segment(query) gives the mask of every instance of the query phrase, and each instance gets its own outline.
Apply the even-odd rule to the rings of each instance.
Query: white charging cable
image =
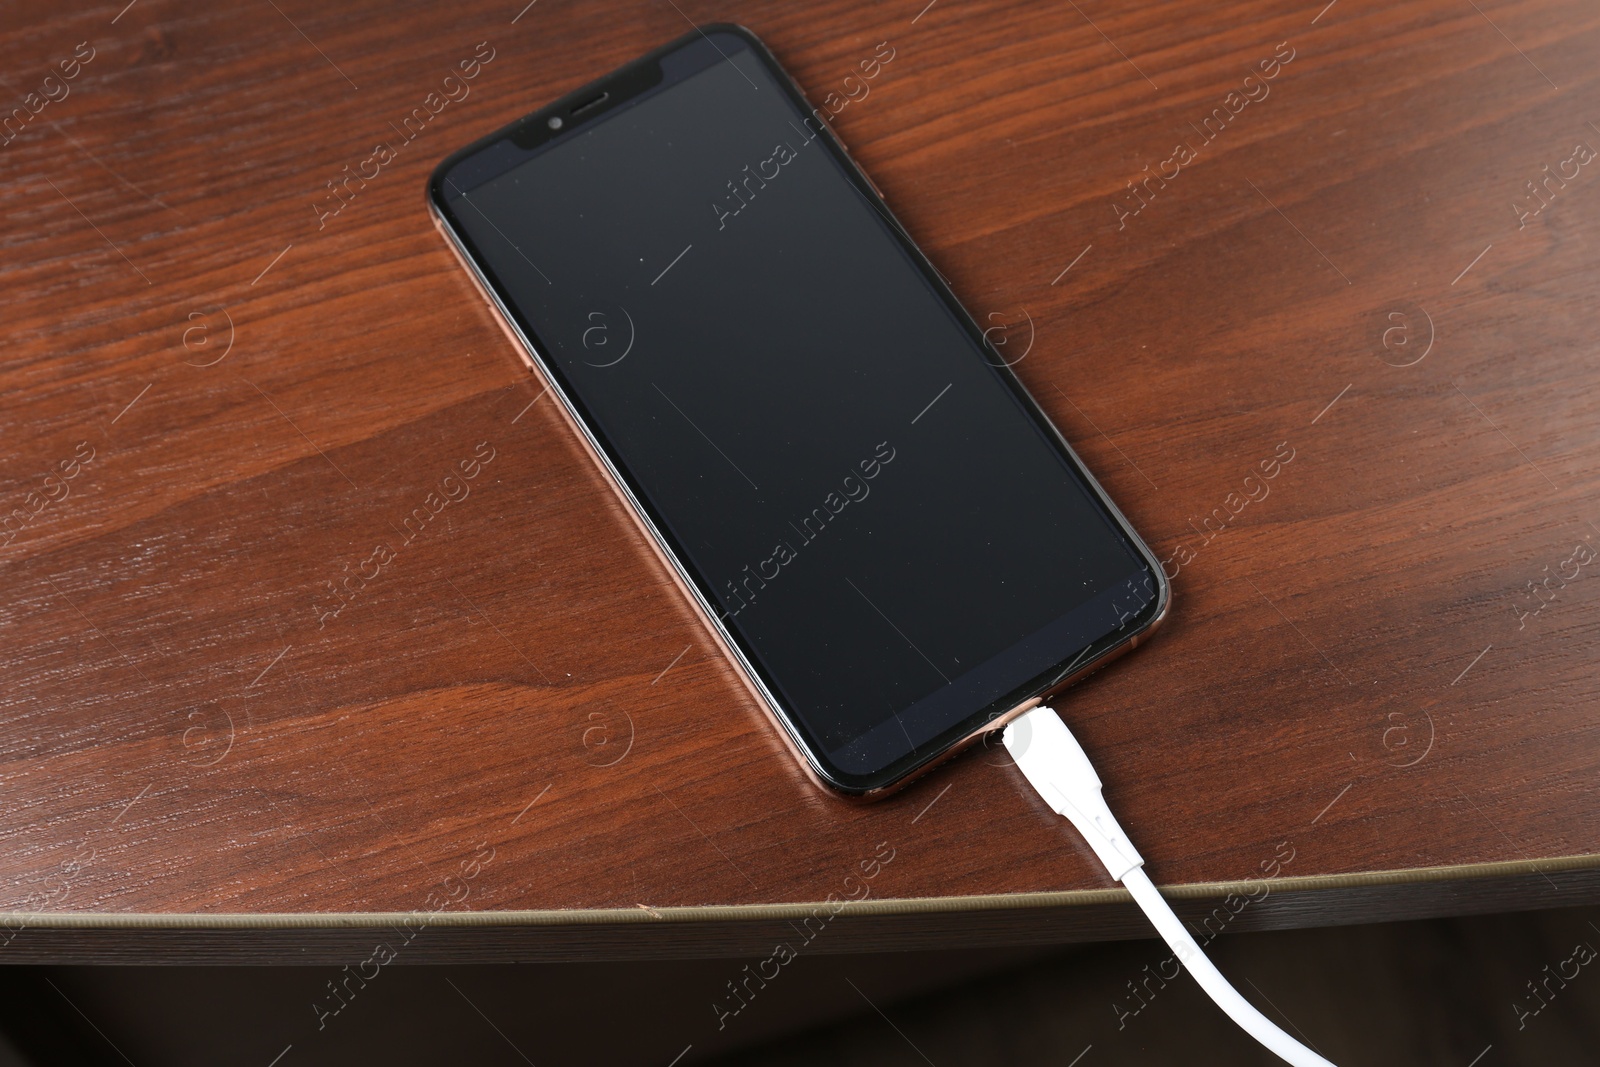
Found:
[[[1230,1018],[1271,1052],[1296,1067],[1335,1067],[1331,1062],[1295,1040],[1244,999],[1214,967],[1142,869],[1143,862],[1103,799],[1101,781],[1080,745],[1054,710],[1041,705],[1009,724],[1003,734],[1005,746],[1033,788],[1051,808],[1071,821],[1115,880],[1120,881],[1202,989]]]

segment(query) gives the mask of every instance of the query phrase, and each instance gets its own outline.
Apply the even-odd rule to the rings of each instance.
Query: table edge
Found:
[[[756,905],[719,905],[512,910],[494,911],[224,913],[0,912],[0,927],[60,929],[249,930],[381,928],[402,922],[448,927],[532,927],[670,923],[803,918],[825,909],[831,914],[862,916],[930,914],[1091,906],[1130,902],[1132,896],[1120,886],[1100,889],[919,898],[841,899]],[[1532,860],[1520,860],[1354,873],[1186,883],[1159,886],[1163,895],[1176,900],[1207,899],[1259,892],[1263,885],[1278,893],[1484,880],[1523,875],[1600,869],[1600,853]]]

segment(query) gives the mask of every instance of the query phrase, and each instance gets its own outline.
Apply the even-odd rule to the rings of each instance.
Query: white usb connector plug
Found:
[[[1180,961],[1207,994],[1236,1023],[1269,1050],[1296,1067],[1335,1067],[1332,1063],[1288,1035],[1240,995],[1214,967],[1142,869],[1143,861],[1103,799],[1101,782],[1088,757],[1056,712],[1042,705],[1013,721],[1003,732],[1004,745],[1035,791],[1052,809],[1069,819],[1114,879],[1121,881]]]

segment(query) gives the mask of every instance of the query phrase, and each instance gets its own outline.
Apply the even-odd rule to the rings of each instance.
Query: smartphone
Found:
[[[577,433],[807,771],[821,785],[856,798],[882,795],[1023,712],[1074,678],[1135,646],[1165,615],[1170,595],[1162,568],[888,209],[827,124],[758,38],[740,26],[708,25],[449,156],[429,179],[432,216],[530,367],[542,377]],[[860,76],[893,60],[888,44],[863,50]]]

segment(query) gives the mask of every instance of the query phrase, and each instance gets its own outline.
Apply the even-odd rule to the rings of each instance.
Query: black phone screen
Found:
[[[629,67],[590,109],[574,97],[452,157],[434,176],[433,202],[784,716],[819,772],[837,787],[860,793],[896,780],[964,735],[1151,621],[1163,583],[1158,567],[1094,487],[977,328],[865,186],[766,51],[741,32],[714,29]]]

